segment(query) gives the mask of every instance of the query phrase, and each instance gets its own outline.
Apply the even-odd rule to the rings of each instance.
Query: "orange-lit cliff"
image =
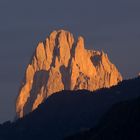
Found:
[[[17,96],[16,108],[17,116],[22,117],[26,114],[37,108],[39,104],[40,104],[49,96],[54,93],[58,91],[65,90],[70,90],[87,89],[93,91],[105,87],[109,87],[116,84],[122,80],[121,74],[118,71],[114,64],[109,61],[107,54],[98,51],[85,49],[84,38],[80,36],[76,41],[73,36],[70,32],[62,30],[58,30],[60,31],[55,31],[51,33],[49,37],[43,42],[39,43],[26,70],[24,79],[21,86],[18,97]]]

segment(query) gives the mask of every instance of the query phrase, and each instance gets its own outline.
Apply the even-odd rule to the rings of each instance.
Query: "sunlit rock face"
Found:
[[[37,108],[39,104],[40,104],[49,96],[54,93],[58,91],[65,90],[70,90],[87,89],[93,91],[105,87],[109,87],[115,85],[123,79],[115,66],[115,65],[110,62],[107,55],[102,50],[102,52],[91,50],[85,49],[84,38],[80,36],[76,41],[73,36],[70,32],[62,30],[57,31],[53,31],[50,35],[44,42],[40,42],[37,47],[25,72],[25,77],[23,81],[17,98],[16,107],[17,117],[21,117]]]

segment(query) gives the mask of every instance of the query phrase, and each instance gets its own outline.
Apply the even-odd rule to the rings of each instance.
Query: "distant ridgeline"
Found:
[[[47,98],[48,99],[41,104],[40,103],[39,107],[32,112],[25,116],[12,123],[8,122],[0,125],[0,140],[10,140],[12,139],[17,140],[30,140],[32,139],[37,140],[41,139],[42,140],[46,139],[51,140],[60,140],[64,139],[71,140],[88,140],[93,139],[97,140],[102,139],[115,139],[119,140],[126,139],[135,139],[140,138],[139,128],[140,126],[140,77],[130,80],[126,80],[111,88],[106,88],[92,92],[86,90],[70,91],[65,91],[57,92],[57,94],[53,94]]]
[[[89,50],[85,49],[84,38],[80,36],[76,41],[73,36],[70,32],[62,30],[57,31],[53,31],[50,35],[44,42],[40,42],[37,47],[31,59],[31,60],[26,69],[24,79],[20,88],[18,98],[17,96],[16,108],[17,118],[22,117],[37,108],[39,104],[41,104],[47,98],[54,93],[64,90],[73,90],[86,89],[92,91],[94,91],[101,88],[110,87],[117,84],[122,80],[121,74],[118,71],[115,65],[110,62],[107,55],[103,51],[101,52],[93,50]]]

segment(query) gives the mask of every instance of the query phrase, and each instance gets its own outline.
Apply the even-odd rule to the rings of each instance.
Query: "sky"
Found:
[[[39,41],[43,41],[53,30],[62,29],[68,30],[73,33],[75,37],[82,35],[85,39],[85,47],[89,49],[104,50],[108,55],[110,59],[117,67],[121,73],[125,80],[137,76],[140,71],[140,54],[140,0],[68,0],[8,0],[0,0],[0,123],[9,120],[13,119],[15,115],[15,103],[18,93],[21,81],[22,81],[26,67]]]

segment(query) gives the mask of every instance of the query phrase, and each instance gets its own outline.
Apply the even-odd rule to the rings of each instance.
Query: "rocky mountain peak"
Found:
[[[43,42],[40,42],[37,47],[33,56],[28,66],[27,66],[23,82],[20,89],[19,94],[17,98],[16,107],[17,117],[21,117],[37,108],[39,104],[40,104],[48,97],[54,93],[63,90],[72,90],[85,89],[93,91],[100,88],[109,87],[115,85],[123,79],[115,66],[115,65],[110,62],[107,55],[103,51],[101,52],[93,50],[89,50],[85,49],[84,38],[80,36],[77,41],[76,41],[71,33],[63,30],[53,31],[47,39]]]

